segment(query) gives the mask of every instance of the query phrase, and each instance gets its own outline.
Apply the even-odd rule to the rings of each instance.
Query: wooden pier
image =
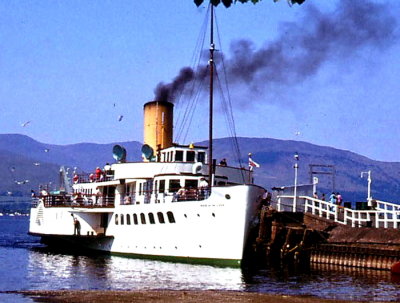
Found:
[[[341,207],[316,199],[308,197],[297,197],[295,207],[290,202],[290,197],[279,197],[277,202],[268,207],[261,208],[258,235],[253,245],[258,259],[266,261],[270,260],[284,262],[298,262],[312,264],[323,264],[357,268],[364,268],[384,270],[391,270],[394,264],[400,262],[400,206],[375,200],[373,206],[363,210],[354,210]]]

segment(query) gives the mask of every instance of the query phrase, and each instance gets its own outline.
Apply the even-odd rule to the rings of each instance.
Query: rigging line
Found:
[[[199,96],[201,89],[201,82],[199,85],[198,80],[197,82],[192,84],[192,88],[190,94],[192,96],[190,100],[187,102],[179,128],[178,132],[179,134],[179,140],[183,134],[185,129],[187,134],[189,127],[190,129],[190,122],[188,126],[187,123],[188,125],[189,116],[192,115],[193,117],[193,109],[198,101]]]
[[[193,102],[193,106],[190,112],[189,111],[190,117],[190,119],[188,116],[188,127],[186,128],[186,132],[184,136],[184,140],[186,140],[191,124],[193,120],[193,115],[194,117],[195,110],[199,102],[200,97],[205,83],[205,79],[201,82],[200,83],[199,88],[197,91],[195,99],[195,102]]]
[[[230,108],[230,112],[232,127],[234,144],[236,147],[237,152],[239,156],[238,158],[240,167],[242,167],[243,164],[240,157],[241,153],[239,143],[237,137],[235,122],[233,114],[233,108],[231,100],[231,96],[230,92],[227,78],[226,67],[224,59],[224,57],[222,54],[221,59],[221,60],[223,72],[225,83],[225,87],[227,92],[228,108],[229,110]],[[217,17],[216,16],[215,21],[217,31],[217,35],[220,47],[222,50],[222,41],[220,35],[219,25]]]
[[[183,140],[186,140],[188,134],[195,110],[196,107],[198,103],[204,82],[204,81],[198,83],[196,91],[194,86],[193,88],[193,96],[191,101],[186,110],[184,120],[181,126],[182,126],[186,125],[187,127],[180,129],[181,133],[179,133],[183,136]]]
[[[219,85],[222,103],[222,107],[224,111],[225,115],[224,114],[228,127],[228,132],[230,133],[231,137],[229,141],[230,143],[233,154],[235,154],[236,159],[241,167],[242,167],[242,165],[238,143],[234,130],[234,122],[231,115],[230,116],[231,112],[228,107],[225,96],[223,92],[221,80],[217,71],[216,70],[216,74],[217,82]],[[243,182],[244,182],[245,184],[246,180],[243,170],[241,170],[241,174]]]
[[[208,22],[208,18],[210,11],[209,5],[207,11],[203,24],[199,33],[197,41],[192,57],[192,62],[191,66],[196,74],[200,69],[200,64],[202,56],[202,49],[204,48],[204,44],[206,36]],[[184,104],[186,104],[185,109],[181,109],[176,119],[176,123],[178,131],[177,131],[175,136],[177,141],[179,141],[185,127],[186,122],[189,109],[193,107],[192,103],[198,101],[190,100]],[[193,97],[193,92],[195,91],[196,83],[196,79],[192,82],[192,86],[188,94],[188,99],[192,98],[196,98],[196,96]],[[183,95],[183,91],[179,96],[178,102],[176,104],[180,103]]]

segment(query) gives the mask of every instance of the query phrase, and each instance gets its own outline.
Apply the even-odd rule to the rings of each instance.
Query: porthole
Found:
[[[175,223],[175,219],[173,214],[170,210],[169,212],[168,210],[167,215],[169,223]]]
[[[215,217],[215,213],[212,213],[212,216]]]
[[[159,212],[157,214],[159,222],[159,223],[164,224],[165,223],[165,219],[164,218],[163,213]]]
[[[229,200],[231,197],[228,193],[227,195],[226,193],[225,198]]]
[[[140,214],[141,224],[146,224],[146,219],[144,214],[142,213]]]
[[[187,218],[187,216],[188,215],[184,214],[184,217]]]
[[[155,219],[153,213],[149,213],[148,215],[150,224],[155,224]]]

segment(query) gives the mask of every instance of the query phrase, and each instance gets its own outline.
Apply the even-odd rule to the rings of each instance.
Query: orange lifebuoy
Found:
[[[394,263],[391,267],[391,272],[395,274],[400,274],[400,262],[398,262]]]

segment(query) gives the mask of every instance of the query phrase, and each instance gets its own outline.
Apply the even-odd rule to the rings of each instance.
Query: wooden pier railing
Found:
[[[322,200],[307,196],[299,196],[294,199],[294,196],[278,196],[276,203],[271,205],[278,211],[310,213],[317,216],[331,220],[340,224],[348,225],[352,227],[357,227],[394,228],[396,229],[400,227],[400,205],[392,203],[376,200],[372,200],[367,210],[356,210],[331,203],[331,202]]]

